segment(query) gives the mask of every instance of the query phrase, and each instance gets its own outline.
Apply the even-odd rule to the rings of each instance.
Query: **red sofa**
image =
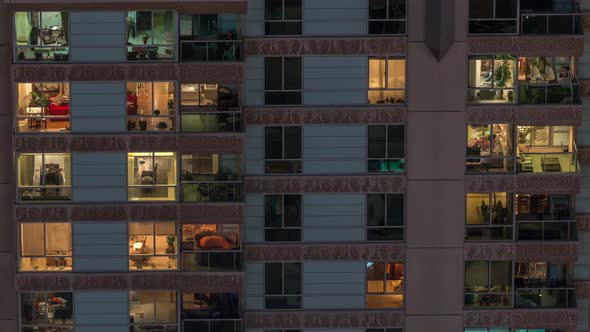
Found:
[[[49,106],[49,110],[48,115],[53,116],[69,116],[70,107],[69,104],[67,104],[59,106],[55,103],[51,103]]]

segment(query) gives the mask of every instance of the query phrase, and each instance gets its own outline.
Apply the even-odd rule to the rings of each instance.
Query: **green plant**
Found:
[[[509,82],[512,80],[512,69],[511,63],[513,60],[513,58],[509,56],[499,56],[495,58],[501,62],[496,65],[494,72],[494,79],[495,87],[502,88],[507,87]]]
[[[175,249],[175,244],[176,238],[174,235],[170,235],[166,237],[168,247],[166,248],[165,253],[168,254],[173,254],[177,251]]]
[[[49,105],[49,100],[44,98],[43,97],[42,93],[41,93],[37,91],[32,91],[30,94],[29,99],[30,103],[29,106],[34,107],[48,107]]]

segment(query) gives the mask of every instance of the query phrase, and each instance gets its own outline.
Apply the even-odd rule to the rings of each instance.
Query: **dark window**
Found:
[[[403,332],[403,329],[401,328],[369,328],[365,330],[367,331],[365,332]]]
[[[265,195],[265,241],[301,241],[301,195]]]
[[[465,261],[465,307],[512,307],[512,281],[513,277],[512,268],[512,261],[490,261],[484,260],[480,261]]]
[[[369,34],[405,34],[406,30],[406,0],[369,0]]]
[[[302,292],[302,276],[301,263],[265,263],[265,309],[296,309],[301,308]]]
[[[469,5],[469,33],[476,34],[515,34],[517,31],[517,18],[518,14],[517,5],[517,0],[470,0]]]
[[[403,125],[377,125],[368,127],[368,172],[393,172],[397,173],[404,172],[405,168],[405,129]]]
[[[404,194],[367,194],[367,241],[380,241],[403,240],[404,232]]]
[[[302,62],[301,57],[267,57],[265,60],[265,105],[297,105],[302,103]]]
[[[302,7],[301,0],[265,0],[265,35],[301,35],[302,25]]]
[[[302,167],[302,129],[298,126],[293,126],[289,127],[265,127],[265,173],[285,173],[283,174],[301,173]]]

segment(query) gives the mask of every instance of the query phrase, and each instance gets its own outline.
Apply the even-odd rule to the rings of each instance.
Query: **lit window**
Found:
[[[129,223],[129,269],[136,270],[165,270],[176,269],[177,265],[177,244],[175,224],[170,222],[166,223]]]
[[[176,16],[175,12],[171,11],[127,11],[127,46],[127,61],[155,61],[166,60],[170,61],[176,59],[176,48],[177,38],[176,33],[177,29]]]
[[[406,62],[404,58],[394,57],[369,57],[368,104],[405,104],[405,93],[406,77],[405,70]]]
[[[35,154],[20,154],[18,157],[18,177],[19,197],[21,201],[46,201],[71,200],[70,180],[71,172],[70,154],[48,153],[37,153]]]
[[[511,240],[513,236],[514,200],[514,194],[510,193],[468,193],[466,205],[466,240]]]
[[[371,309],[378,308],[398,308],[403,306],[403,301],[404,265],[401,263],[368,262],[366,271],[367,283],[367,307]]]
[[[37,292],[24,292],[20,293],[20,322],[23,331],[48,331],[73,332],[73,325],[74,321],[73,310],[73,296],[71,292],[51,292],[39,291]]]
[[[217,202],[242,201],[242,155],[226,154],[213,154],[211,155],[182,155],[182,172],[181,176],[182,186],[182,200],[186,202],[194,202],[213,201]]]
[[[236,87],[228,85],[206,84],[181,84],[181,91],[182,132],[236,132],[242,130],[240,107]]]
[[[511,104],[516,103],[515,88],[516,76],[516,57],[509,55],[499,55],[493,56],[469,56],[468,102],[472,104],[491,104],[506,103]]]
[[[49,132],[53,133],[70,131],[70,124],[69,120],[70,116],[70,98],[69,83],[18,83],[17,88],[17,132]]]
[[[72,237],[71,224],[67,223],[23,223],[21,226],[21,232],[20,237],[21,241],[20,266],[20,271],[68,271],[72,269]]]
[[[504,124],[480,125],[475,124],[467,126],[466,149],[466,166],[467,172],[514,172],[514,151],[515,145],[514,136],[514,125]]]
[[[129,291],[129,312],[131,327],[132,330],[145,331],[149,330],[168,331],[172,332],[177,330],[177,313],[176,292],[172,291]]]
[[[17,61],[69,61],[69,56],[68,40],[69,38],[69,12],[15,12],[16,54]]]
[[[130,201],[172,201],[176,200],[176,185],[177,181],[176,164],[176,155],[172,152],[136,152],[128,154],[128,193]]]
[[[241,255],[240,226],[236,224],[182,224],[182,240],[181,244],[182,260],[182,270],[186,272],[232,272],[241,270]]]
[[[513,278],[512,267],[512,261],[482,261],[465,261],[465,301],[464,303],[466,307],[512,307],[512,282]]]
[[[176,105],[175,102],[175,82],[127,82],[127,104],[128,126],[128,131],[168,131],[176,129],[175,124]]]

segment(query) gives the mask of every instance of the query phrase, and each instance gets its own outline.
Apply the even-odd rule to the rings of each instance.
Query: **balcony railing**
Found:
[[[200,62],[215,61],[237,61],[241,60],[242,53],[241,50],[241,41],[231,40],[193,40],[189,41],[181,41],[181,61],[196,61]]]
[[[574,152],[542,153],[520,152],[518,160],[518,173],[577,173],[581,170],[577,158],[577,150],[574,142]]]
[[[237,111],[233,112],[214,112],[209,112],[187,113],[181,115],[182,127],[182,132],[196,133],[205,132],[239,132],[243,131],[242,127],[241,112]]]
[[[167,45],[163,44],[161,45],[133,45],[127,47],[127,61],[172,61],[176,59],[176,45],[172,44]]]
[[[184,319],[182,323],[183,327],[182,331],[199,332],[239,332],[243,331],[242,326],[244,322],[240,319]]]
[[[238,272],[242,270],[241,263],[242,250],[222,250],[212,251],[201,250],[197,251],[182,251],[182,272]]]
[[[33,186],[19,186],[19,196],[21,201],[56,201],[71,200],[71,186],[55,186],[47,186],[43,187]]]
[[[576,224],[574,220],[543,220],[539,221],[517,221],[518,226],[517,230],[518,232],[517,239],[521,241],[575,241],[577,237],[576,234]]]
[[[553,13],[533,14],[521,14],[521,35],[548,34],[565,34],[563,35],[579,34],[583,34],[582,17],[580,13]]]
[[[532,83],[521,81],[519,84],[519,89],[520,93],[519,104],[524,105],[528,105],[533,104],[537,105],[550,104],[580,104],[580,87],[578,82],[576,81],[568,83]]]
[[[214,181],[210,182],[190,181],[183,182],[182,183],[182,201],[187,202],[237,202],[242,201],[242,181]]]
[[[515,308],[571,308],[576,307],[575,294],[575,288],[521,288],[515,290]]]
[[[134,324],[130,326],[130,331],[137,332],[155,332],[153,331],[162,332],[178,332],[178,328],[177,324],[163,324],[137,323],[139,324]],[[49,329],[40,331],[71,331],[73,330],[63,330],[61,329],[57,330],[53,330]]]

